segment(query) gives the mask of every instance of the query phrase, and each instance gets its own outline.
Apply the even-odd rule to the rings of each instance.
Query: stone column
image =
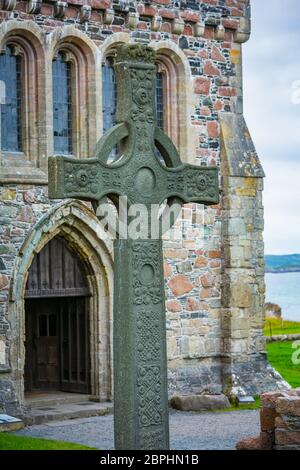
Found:
[[[2,119],[1,111],[1,107],[4,103],[5,105],[5,82],[1,80],[0,81],[0,162],[2,158],[2,151],[1,128],[1,117]]]
[[[222,338],[222,370],[223,390],[227,395],[254,394],[279,387],[278,376],[267,362],[263,331],[264,323],[264,295],[265,291],[264,274],[264,245],[263,240],[264,218],[262,199],[264,173],[242,114],[224,113],[220,116],[221,128],[221,137],[223,206],[222,243],[224,264],[222,286],[222,312],[221,316]]]

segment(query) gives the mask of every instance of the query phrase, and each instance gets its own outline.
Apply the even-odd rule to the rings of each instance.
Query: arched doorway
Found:
[[[62,237],[56,236],[35,256],[29,271],[25,292],[25,328],[26,334],[25,351],[25,391],[42,390],[52,390],[82,393],[90,393],[90,380],[89,301],[90,293],[85,266],[77,255]]]

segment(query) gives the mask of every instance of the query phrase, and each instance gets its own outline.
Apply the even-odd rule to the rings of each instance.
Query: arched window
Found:
[[[103,129],[103,133],[105,132],[115,125],[116,101],[116,89],[115,74],[112,61],[109,58],[102,66],[102,97]]]
[[[115,75],[112,59],[108,59],[102,67],[102,96],[103,128],[103,133],[105,132],[115,125],[116,101],[117,101]],[[164,129],[164,73],[157,70],[156,77],[156,101],[157,123],[159,128]]]
[[[54,147],[54,152],[64,154],[73,154],[72,122],[72,66],[71,62],[66,60],[66,56],[63,52],[59,52],[52,62],[53,99],[53,125]]]
[[[164,130],[164,76],[163,72],[157,71],[156,76],[156,106],[157,120],[157,124],[160,129]]]
[[[158,124],[171,139],[179,151],[181,155],[191,155],[190,139],[187,137],[191,130],[189,122],[192,111],[190,109],[190,99],[188,98],[192,92],[191,88],[190,69],[187,59],[176,46],[172,46],[172,48],[166,47],[163,42],[156,52],[157,80]],[[163,109],[163,114],[160,113],[160,109]],[[184,87],[180,84],[185,83]]]
[[[22,152],[22,121],[21,117],[22,109],[22,59],[21,55],[17,54],[17,49],[13,46],[8,45],[6,48],[4,53],[0,55],[0,80],[4,82],[4,104],[1,105],[1,150],[9,152]]]

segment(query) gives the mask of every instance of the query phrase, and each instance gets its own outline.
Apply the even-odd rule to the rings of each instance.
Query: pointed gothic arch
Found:
[[[67,61],[71,66],[72,118],[73,123],[72,128],[72,154],[79,158],[85,158],[91,156],[97,141],[100,135],[100,129],[99,122],[101,118],[101,114],[98,104],[100,97],[100,54],[98,48],[90,38],[72,25],[56,28],[49,35],[47,49],[47,60],[48,74],[51,82],[48,86],[49,97],[52,98],[53,90],[52,63],[59,53],[63,53]],[[51,129],[53,123],[53,111],[50,106],[48,110],[48,120]],[[53,155],[53,142],[51,138],[50,154]]]
[[[20,114],[19,125],[21,132],[21,143],[18,149],[0,152],[0,157],[2,161],[1,170],[1,176],[12,179],[15,174],[19,174],[25,177],[28,175],[40,176],[41,172],[40,170],[45,168],[44,156],[46,152],[45,140],[39,137],[40,128],[45,124],[44,111],[46,104],[46,96],[44,92],[45,74],[45,64],[44,35],[40,28],[31,20],[21,22],[14,20],[0,24],[0,53],[3,53],[8,46],[13,48],[14,54],[21,60],[20,73]]]
[[[10,294],[9,318],[16,318],[15,328],[11,331],[14,351],[11,355],[11,368],[14,372],[16,381],[18,385],[17,394],[21,403],[24,403],[24,368],[25,348],[24,344],[25,334],[25,305],[24,301],[28,272],[35,256],[56,236],[61,236],[75,253],[85,267],[87,284],[91,294],[88,299],[90,340],[90,373],[91,395],[101,401],[110,400],[112,396],[112,381],[111,377],[112,359],[111,345],[112,335],[112,298],[113,278],[112,255],[112,242],[110,238],[104,231],[93,212],[83,203],[75,201],[69,201],[65,204],[60,204],[51,210],[34,226],[21,248],[12,279]]]
[[[164,41],[154,42],[154,41],[149,44],[156,52],[158,69],[165,77],[165,81],[164,106],[166,110],[165,115],[165,130],[168,134],[178,149],[182,160],[188,163],[194,163],[196,158],[195,153],[196,146],[192,145],[195,138],[190,119],[192,112],[191,106],[192,100],[191,74],[188,59],[182,51],[176,44],[169,41]]]

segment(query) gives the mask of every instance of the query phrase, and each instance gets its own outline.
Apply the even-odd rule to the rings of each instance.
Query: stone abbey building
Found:
[[[26,404],[26,392],[43,389],[85,393],[101,401],[112,400],[112,296],[113,276],[112,241],[88,204],[74,200],[50,201],[47,196],[47,158],[56,154],[71,155],[78,159],[90,157],[101,134],[114,125],[116,97],[113,66],[117,44],[138,41],[149,44],[157,53],[156,105],[158,125],[172,138],[184,162],[220,166],[221,204],[205,209],[195,204],[185,205],[171,236],[164,240],[169,388],[170,395],[256,393],[282,386],[279,375],[267,364],[263,332],[264,316],[264,265],[262,192],[264,174],[243,117],[242,46],[250,37],[250,0],[108,0],[30,1],[0,0],[0,82],[1,88],[0,185],[0,411],[21,414]]]

